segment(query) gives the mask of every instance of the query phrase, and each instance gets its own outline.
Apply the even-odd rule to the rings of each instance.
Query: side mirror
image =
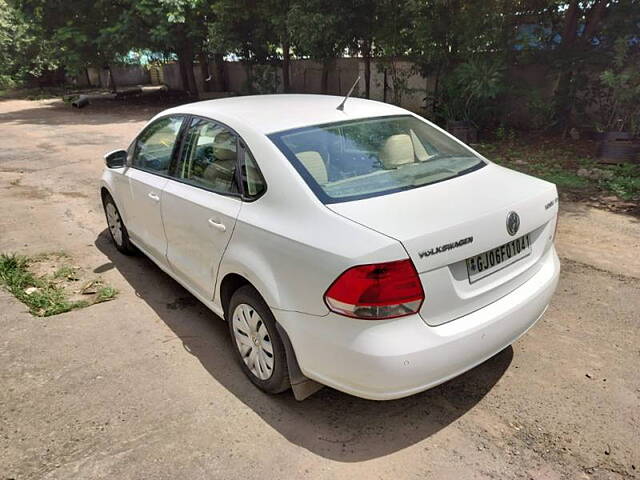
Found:
[[[115,150],[108,153],[104,156],[105,161],[107,168],[121,168],[126,166],[127,154],[126,150]]]

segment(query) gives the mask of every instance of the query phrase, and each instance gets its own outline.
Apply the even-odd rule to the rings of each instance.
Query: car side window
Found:
[[[169,116],[157,120],[147,127],[140,135],[135,143],[132,159],[132,166],[143,170],[166,175],[168,172],[174,147],[183,121],[183,116]]]
[[[244,148],[244,163],[242,167],[242,181],[245,195],[249,197],[256,197],[262,194],[266,189],[266,184],[254,158],[248,149]]]
[[[238,193],[238,188],[235,176],[237,164],[237,137],[227,128],[208,120],[193,118],[185,134],[184,145],[175,172],[175,177],[187,183],[221,193]]]

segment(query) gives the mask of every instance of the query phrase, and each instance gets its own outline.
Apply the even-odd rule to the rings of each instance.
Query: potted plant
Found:
[[[637,139],[640,129],[640,72],[639,59],[632,59],[630,53],[630,44],[627,39],[623,38],[616,41],[612,66],[601,73],[598,79],[600,87],[597,99],[597,129],[603,132],[596,155],[601,163],[614,163],[637,162],[640,151],[640,144]]]
[[[461,64],[445,79],[445,86],[443,90],[443,99],[441,103],[441,114],[446,121],[447,130],[458,138],[467,143],[477,142],[478,136],[478,125],[487,120],[495,107],[495,99],[504,91],[504,67],[502,63],[479,58],[475,58]]]

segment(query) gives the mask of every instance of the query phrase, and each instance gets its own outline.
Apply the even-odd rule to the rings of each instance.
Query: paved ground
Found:
[[[557,245],[564,265],[559,289],[544,319],[519,342],[472,371],[433,390],[402,400],[381,403],[361,400],[327,388],[300,404],[288,393],[273,398],[258,392],[243,376],[233,360],[225,326],[176,283],[143,257],[126,258],[118,254],[108,241],[97,190],[103,152],[125,145],[154,110],[150,107],[91,107],[77,112],[56,102],[2,101],[0,111],[0,251],[35,253],[62,249],[73,256],[76,262],[99,273],[122,292],[115,301],[47,319],[33,318],[12,297],[0,292],[0,479],[187,478],[434,478],[615,479],[640,477],[640,223],[635,219],[591,209],[578,204],[564,204]]]

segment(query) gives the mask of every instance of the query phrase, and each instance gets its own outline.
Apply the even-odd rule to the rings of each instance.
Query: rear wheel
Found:
[[[135,252],[135,247],[130,243],[128,232],[123,222],[119,212],[111,195],[107,193],[103,198],[103,204],[108,226],[109,232],[116,247],[119,251],[125,254],[130,255]]]
[[[240,288],[233,294],[228,310],[228,322],[236,353],[242,369],[252,382],[262,390],[268,393],[280,393],[290,388],[285,349],[276,328],[276,322],[271,311],[257,291],[252,287],[247,285]]]

